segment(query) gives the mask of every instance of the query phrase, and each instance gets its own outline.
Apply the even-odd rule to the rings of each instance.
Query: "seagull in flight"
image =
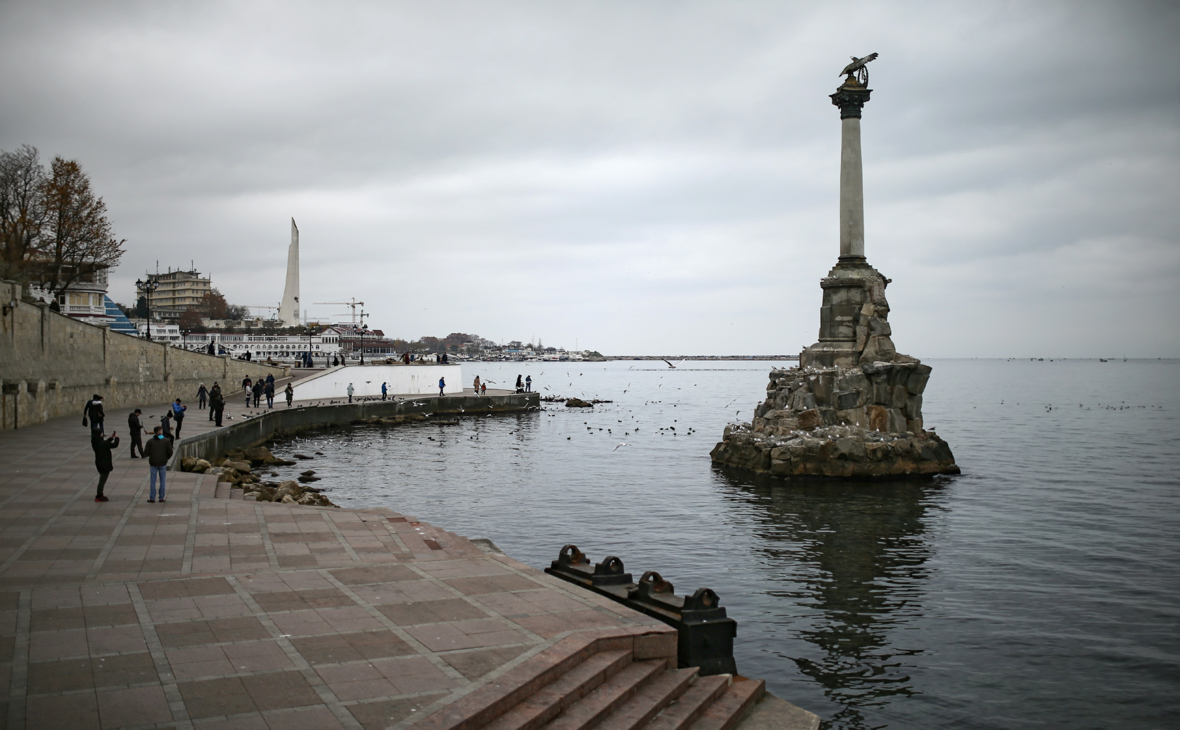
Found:
[[[621,441],[620,443],[616,445],[614,449],[613,448],[612,453],[623,447],[626,447],[630,445]]]

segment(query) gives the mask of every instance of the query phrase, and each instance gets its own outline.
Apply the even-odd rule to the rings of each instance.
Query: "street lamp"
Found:
[[[147,333],[146,340],[152,340],[150,326],[150,294],[159,288],[159,281],[149,279],[148,281],[144,281],[137,279],[135,283],[137,289],[144,298],[147,311]]]

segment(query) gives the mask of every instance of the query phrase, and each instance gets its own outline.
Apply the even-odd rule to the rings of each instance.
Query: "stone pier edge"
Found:
[[[247,448],[263,443],[279,431],[291,432],[329,426],[343,426],[367,419],[420,414],[440,414],[452,416],[523,412],[540,408],[540,396],[537,392],[481,396],[407,396],[402,399],[378,400],[322,405],[309,405],[287,408],[281,406],[255,417],[181,440],[176,445],[170,468],[177,471],[181,458],[188,457],[208,459],[217,457],[234,448]]]

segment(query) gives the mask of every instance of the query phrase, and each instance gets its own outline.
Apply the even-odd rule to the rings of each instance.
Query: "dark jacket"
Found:
[[[143,430],[142,424],[139,417],[133,411],[128,418],[128,426],[130,435],[134,437]]]
[[[224,407],[224,400],[220,390],[215,390],[210,394],[209,404],[211,409],[218,410]]]
[[[274,387],[273,382],[268,381],[264,388],[264,393],[269,397],[274,397]]]
[[[144,448],[149,461],[149,465],[156,467],[162,466],[166,466],[173,453],[173,444],[171,439],[164,437],[158,438],[154,436],[148,440]]]
[[[170,420],[166,414],[160,420],[163,431],[163,435],[170,439],[172,438],[171,419]]]
[[[116,437],[104,438],[100,432],[94,432],[92,435],[92,448],[95,454],[95,463],[97,471],[101,473],[108,473],[113,470],[112,457],[112,449],[119,447],[119,439]]]
[[[102,401],[96,400],[90,400],[84,408],[84,417],[88,418],[92,423],[97,422],[103,422],[105,417]]]

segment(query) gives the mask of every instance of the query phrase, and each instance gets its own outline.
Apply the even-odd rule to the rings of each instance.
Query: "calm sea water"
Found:
[[[767,679],[772,692],[823,716],[827,728],[1176,728],[1180,695],[1180,361],[936,361],[924,408],[927,424],[948,440],[964,473],[960,478],[881,484],[796,485],[715,469],[707,456],[727,421],[747,420],[763,393],[771,363],[686,362],[674,370],[647,361],[594,364],[464,364],[465,382],[477,373],[504,386],[529,373],[541,392],[614,400],[589,412],[551,404],[538,414],[464,418],[461,425],[366,428],[296,442],[289,450],[326,452],[312,464],[341,506],[385,505],[471,537],[487,537],[515,558],[542,568],[570,541],[596,560],[617,554],[635,576],[654,568],[684,593],[711,586],[739,624],[735,658],[742,674]]]

